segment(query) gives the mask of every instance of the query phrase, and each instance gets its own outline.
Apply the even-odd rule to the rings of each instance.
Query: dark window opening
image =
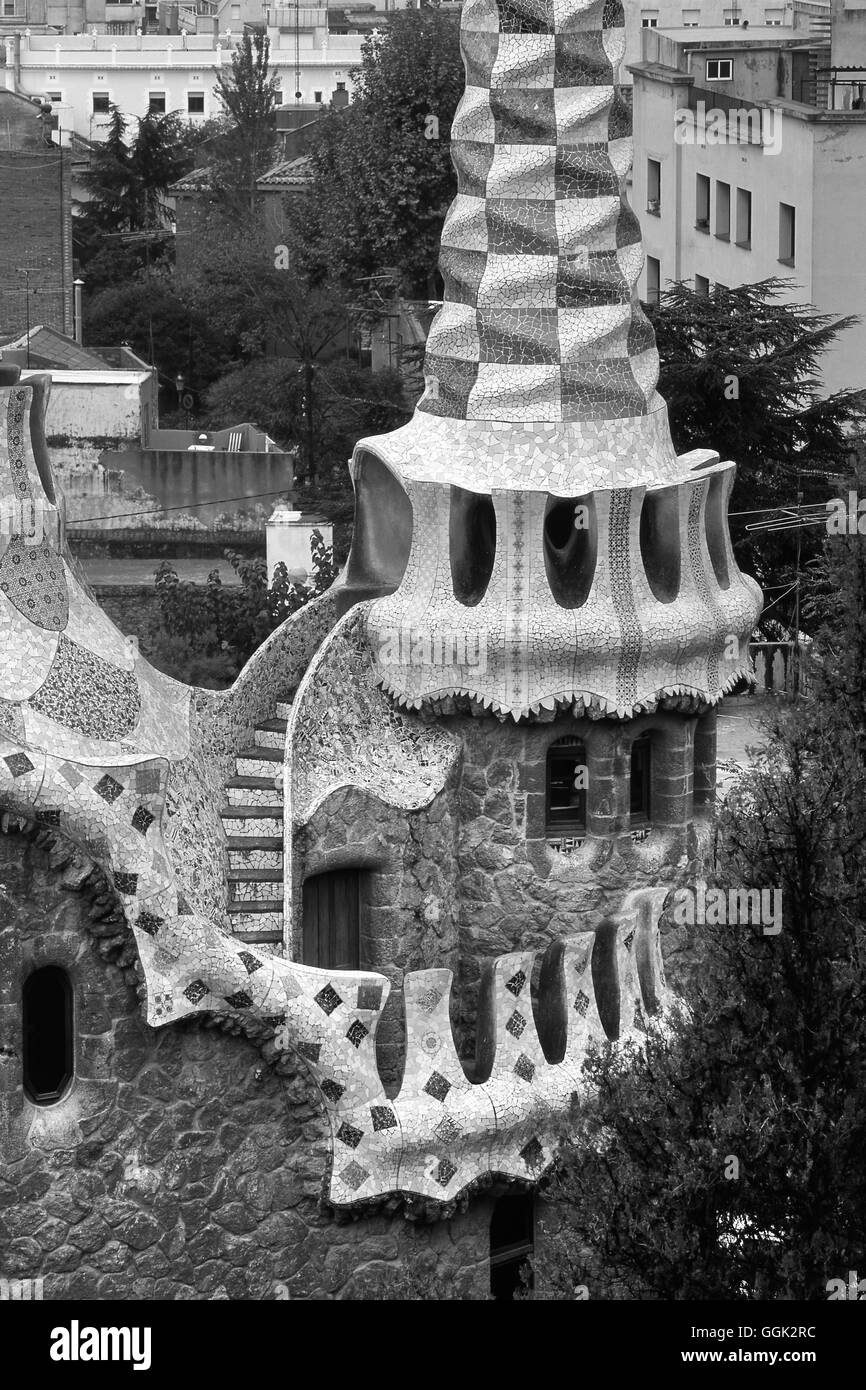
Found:
[[[306,879],[303,885],[303,927],[302,960],[304,964],[332,970],[356,970],[360,968],[360,872],[356,869],[348,868],[322,873]]]
[[[35,1104],[48,1105],[60,1099],[72,1080],[74,1067],[72,989],[66,972],[58,966],[46,966],[32,973],[25,982],[23,992],[23,1080],[26,1093]]]
[[[189,93],[187,98],[188,104],[188,114],[204,114],[205,108],[205,100],[204,93]]]
[[[631,825],[649,823],[651,816],[651,734],[643,734],[633,742],[631,750],[630,799]]]
[[[547,756],[546,823],[547,833],[555,835],[584,833],[586,828],[587,777],[586,750],[583,740],[570,736],[559,740],[549,748]]]
[[[93,114],[108,114],[110,107],[109,95],[105,93],[94,93],[92,96],[92,108]]]
[[[149,97],[148,114],[164,114],[166,110],[166,97],[163,91],[158,93],[150,93]]]
[[[475,606],[483,599],[492,574],[496,551],[496,517],[492,497],[452,486],[449,529],[450,559],[453,590],[457,601],[467,606]]]
[[[597,524],[593,498],[588,496],[573,499],[549,498],[544,521],[544,557],[547,576],[552,596],[560,607],[572,609],[581,607],[588,599],[595,573],[597,554]]]
[[[680,583],[680,558],[678,500],[678,489],[663,489],[646,493],[643,500],[639,526],[639,546],[646,577],[654,596],[662,603],[672,602],[678,595]]]
[[[495,1204],[490,1226],[490,1287],[493,1298],[498,1301],[512,1301],[517,1290],[533,1287],[531,1260],[534,1252],[534,1231],[535,1221],[533,1196],[525,1194],[501,1196]]]

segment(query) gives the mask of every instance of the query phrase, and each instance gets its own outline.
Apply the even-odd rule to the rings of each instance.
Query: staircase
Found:
[[[276,707],[276,717],[256,727],[253,744],[236,755],[236,774],[226,783],[227,801],[221,812],[228,850],[229,914],[234,934],[243,942],[282,948],[284,938],[283,895],[283,796],[275,780],[282,774],[290,702],[279,702]]]

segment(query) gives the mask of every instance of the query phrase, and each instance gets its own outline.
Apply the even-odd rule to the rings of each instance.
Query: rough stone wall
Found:
[[[477,995],[484,963],[507,952],[534,947],[541,951],[555,938],[598,928],[635,888],[684,881],[697,873],[709,833],[712,804],[712,747],[714,726],[710,720],[700,741],[700,803],[693,801],[695,717],[659,712],[621,724],[564,717],[543,724],[519,725],[490,718],[451,718],[442,723],[461,740],[463,752],[454,778],[430,806],[418,812],[402,813],[357,790],[340,791],[328,798],[297,838],[295,860],[299,877],[352,865],[364,870],[361,911],[362,967],[382,971],[399,990],[406,970],[437,966],[453,969],[452,1019],[459,1053],[468,1066],[473,1056]],[[582,848],[563,855],[548,846],[545,822],[546,762],[549,746],[566,734],[586,739],[588,775],[587,840]],[[630,742],[646,731],[653,736],[652,834],[634,844],[629,824]],[[379,1065],[389,1088],[400,1075],[402,1035],[401,1001],[392,995],[380,1028]]]
[[[377,1034],[377,1058],[386,1089],[395,1095],[402,1075],[405,1028],[400,992],[405,971],[442,966],[458,971],[458,943],[456,900],[455,797],[453,787],[442,792],[424,812],[407,814],[355,789],[344,789],[330,796],[298,836],[295,859],[298,884],[311,875],[350,866],[362,869],[360,916],[360,966],[386,974],[394,986]]]
[[[405,1279],[407,1270],[437,1281],[456,1298],[487,1297],[490,1196],[478,1196],[466,1213],[433,1225],[410,1224],[398,1210],[340,1223],[317,1203],[328,1154],[325,1123],[311,1083],[281,1060],[279,1073],[248,1039],[194,1026],[151,1029],[141,1019],[131,952],[119,955],[123,965],[102,959],[117,954],[117,918],[93,922],[86,895],[62,890],[46,853],[25,834],[0,834],[0,1276],[11,1278],[43,1277],[45,1299],[348,1299],[378,1296],[384,1278]],[[35,1107],[24,1094],[21,1073],[21,984],[31,969],[52,962],[68,969],[75,995],[76,1075],[68,1094],[54,1106]]]

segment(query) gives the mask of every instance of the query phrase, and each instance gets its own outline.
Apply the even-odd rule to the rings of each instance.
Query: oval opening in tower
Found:
[[[558,606],[570,609],[580,608],[587,601],[595,574],[597,554],[597,520],[593,496],[589,495],[569,499],[549,497],[545,513],[543,546],[546,572],[551,593]]]
[[[451,493],[449,531],[451,573],[454,594],[459,603],[474,607],[483,599],[491,577],[495,560],[497,531],[495,510],[491,496],[452,486]]]
[[[677,597],[680,581],[680,555],[678,489],[669,488],[658,491],[648,491],[644,498],[641,511],[639,531],[640,552],[646,577],[653,595],[659,602],[670,603]]]
[[[352,545],[346,568],[345,587],[355,601],[394,592],[402,580],[411,548],[413,517],[411,502],[399,481],[383,462],[370,452],[365,451],[360,455],[355,478],[355,521]]]
[[[730,586],[727,553],[727,512],[725,492],[725,475],[717,472],[710,480],[705,512],[706,520],[706,535],[710,557],[715,575],[720,588],[726,591]]]

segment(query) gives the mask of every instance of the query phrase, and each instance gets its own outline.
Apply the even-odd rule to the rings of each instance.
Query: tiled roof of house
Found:
[[[304,186],[309,182],[310,176],[308,156],[300,155],[288,160],[282,161],[266,172],[257,181],[257,188],[295,188]]]

